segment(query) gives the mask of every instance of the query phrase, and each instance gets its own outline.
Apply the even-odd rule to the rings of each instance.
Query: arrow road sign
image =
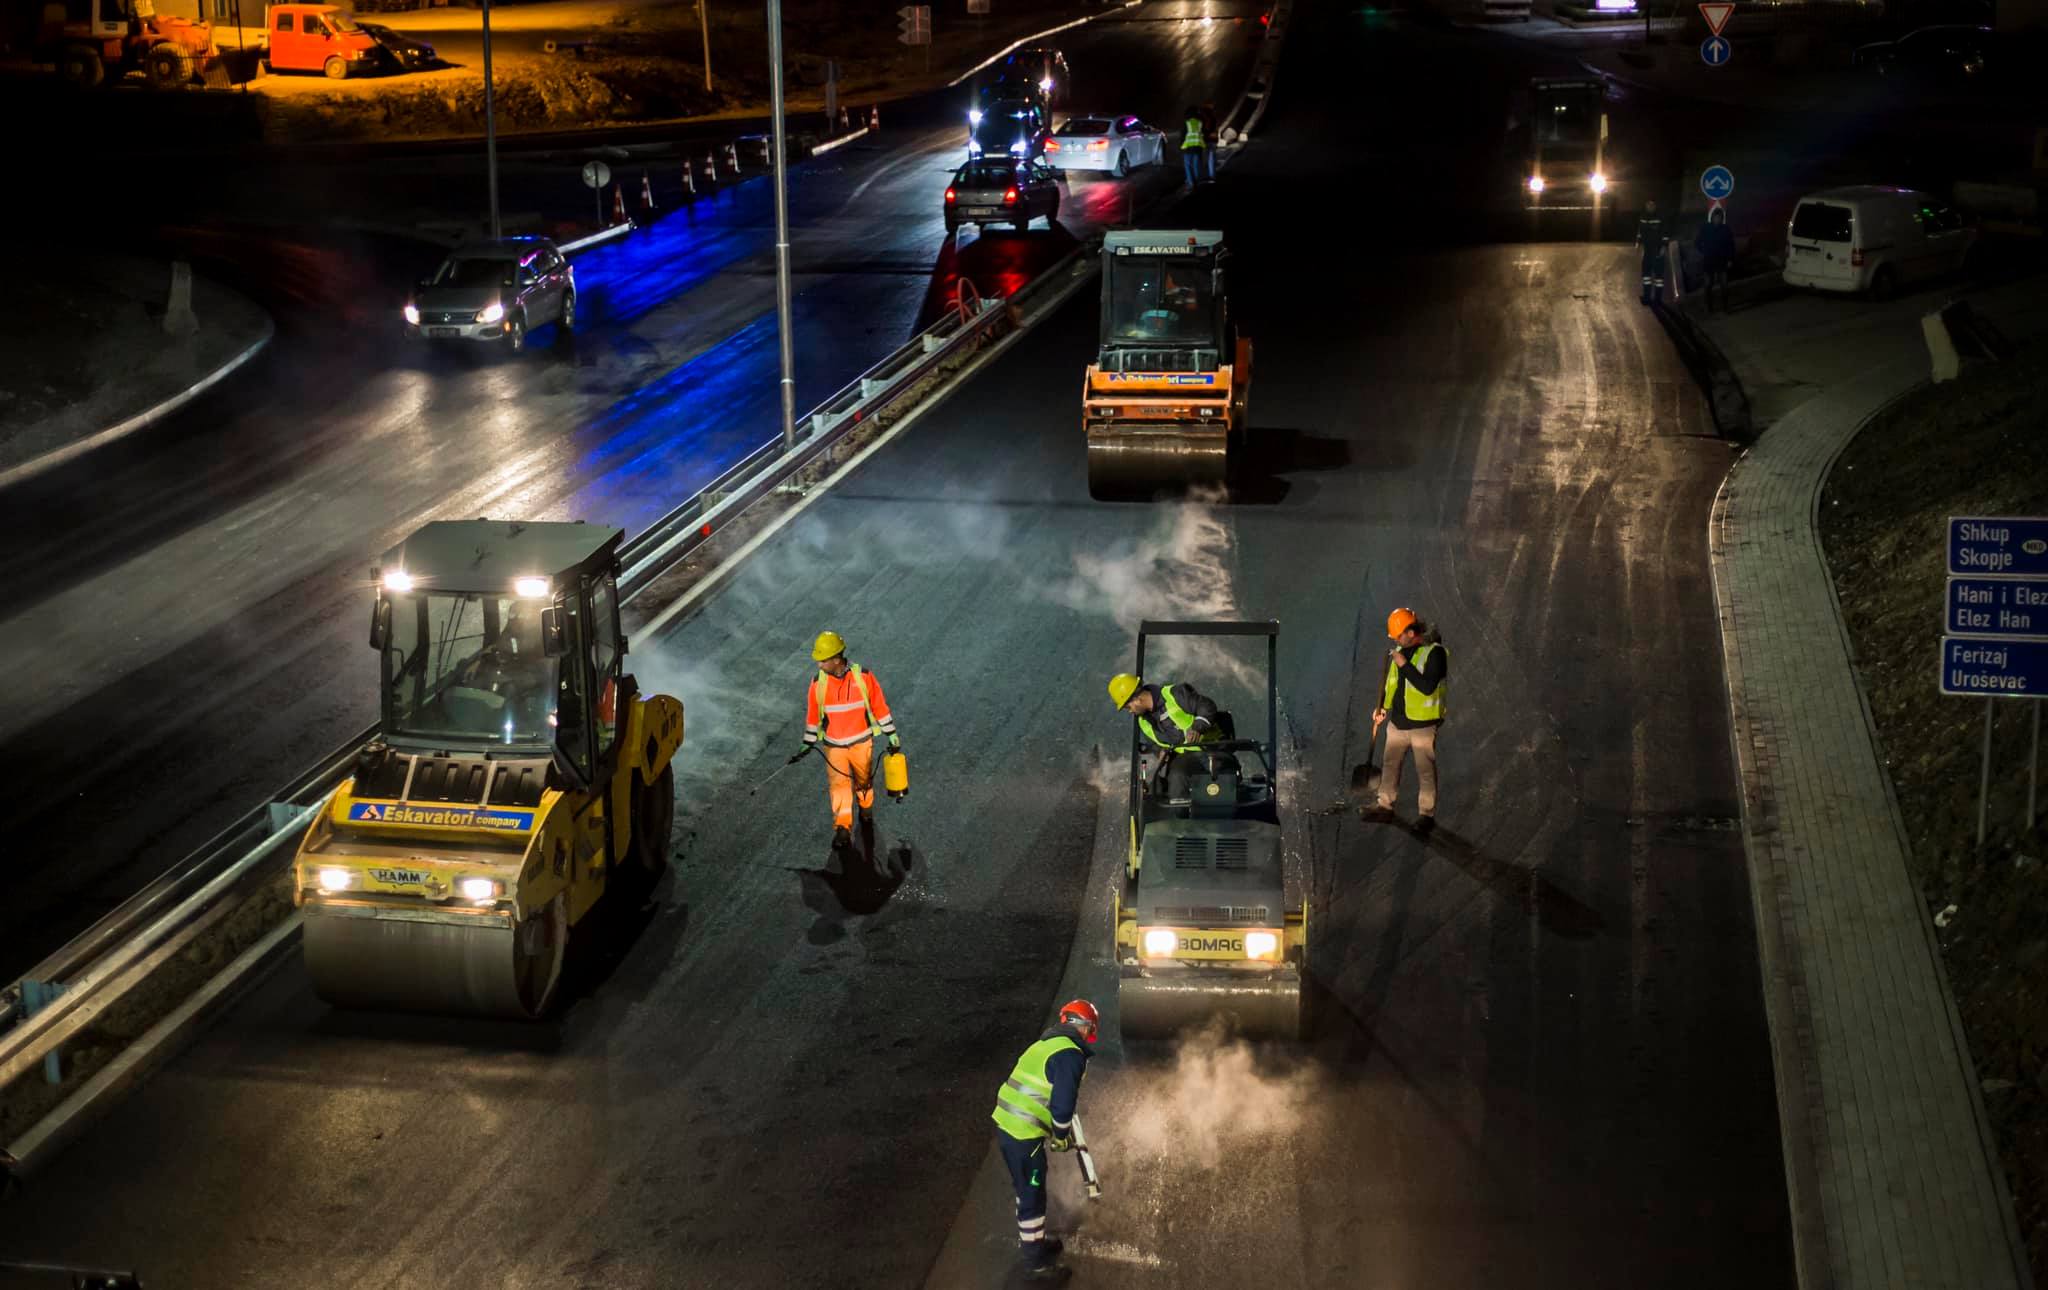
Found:
[[[1732,55],[1732,46],[1728,40],[1718,36],[1710,36],[1699,46],[1701,59],[1710,66],[1716,67],[1724,65],[1729,61]]]
[[[1702,2],[1697,5],[1709,28],[1710,34],[1718,38],[1736,7],[1735,3],[1722,1],[1720,2]]]
[[[2000,574],[2027,577],[2048,577],[2048,517],[1970,517],[1949,517],[1948,572],[1952,575]]]
[[[1726,200],[1733,193],[1735,181],[1731,171],[1725,166],[1717,164],[1706,169],[1701,175],[1700,186],[1702,192],[1709,200],[1717,202]]]

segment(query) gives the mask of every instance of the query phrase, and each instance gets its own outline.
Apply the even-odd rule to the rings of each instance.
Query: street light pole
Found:
[[[482,0],[482,39],[486,127],[486,152],[489,198],[489,226],[491,239],[495,242],[502,237],[498,188],[498,174],[496,157],[490,14],[489,0]]]
[[[795,415],[788,217],[781,0],[766,0],[771,82],[773,153],[775,188],[777,313],[780,356],[782,426],[785,451],[793,450],[795,442]]]
[[[700,30],[702,34],[705,84],[706,93],[710,93],[713,89],[711,62],[711,50],[708,33],[708,0],[698,0],[697,6],[700,14]]]

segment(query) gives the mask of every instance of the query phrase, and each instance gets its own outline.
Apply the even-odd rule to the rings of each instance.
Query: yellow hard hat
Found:
[[[1390,639],[1398,640],[1402,633],[1415,624],[1417,617],[1412,611],[1406,608],[1398,608],[1390,613],[1387,622],[1387,634]]]
[[[1141,680],[1136,674],[1120,673],[1112,677],[1108,684],[1108,692],[1116,707],[1120,710],[1129,702],[1133,694],[1140,688]]]
[[[827,630],[820,633],[815,639],[812,650],[813,660],[820,662],[826,661],[845,653],[845,643],[838,633]]]

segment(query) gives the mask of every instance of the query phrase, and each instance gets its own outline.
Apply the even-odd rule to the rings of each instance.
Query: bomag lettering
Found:
[[[1243,952],[1243,938],[1223,936],[1183,936],[1180,940],[1182,950],[1193,953],[1208,953]]]

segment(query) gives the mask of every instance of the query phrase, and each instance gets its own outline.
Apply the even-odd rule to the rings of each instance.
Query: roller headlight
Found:
[[[1279,944],[1278,934],[1270,931],[1251,931],[1246,933],[1244,941],[1246,956],[1252,959],[1277,959]]]
[[[346,890],[354,885],[354,874],[345,868],[335,867],[323,867],[317,871],[317,881],[321,890],[328,892],[338,892]]]
[[[1169,930],[1152,930],[1146,932],[1144,936],[1145,953],[1149,957],[1171,957],[1177,947],[1177,938],[1175,933]]]
[[[505,310],[501,303],[494,302],[478,312],[475,316],[475,322],[482,324],[488,324],[501,321],[505,315]]]
[[[1608,186],[1607,178],[1601,172],[1593,172],[1589,178],[1589,185],[1594,193],[1604,193]]]
[[[523,598],[544,598],[550,593],[550,580],[543,577],[523,577],[515,579],[514,587],[516,595]]]
[[[1531,176],[1527,182],[1528,190],[1533,194],[1540,194],[1544,191],[1545,185],[1543,179],[1539,176]]]
[[[471,877],[461,879],[459,885],[460,894],[464,899],[479,903],[487,903],[495,900],[498,893],[498,884],[494,880],[486,878]]]
[[[413,589],[414,581],[409,573],[395,569],[385,571],[382,576],[382,585],[386,590],[401,594],[408,593]]]

